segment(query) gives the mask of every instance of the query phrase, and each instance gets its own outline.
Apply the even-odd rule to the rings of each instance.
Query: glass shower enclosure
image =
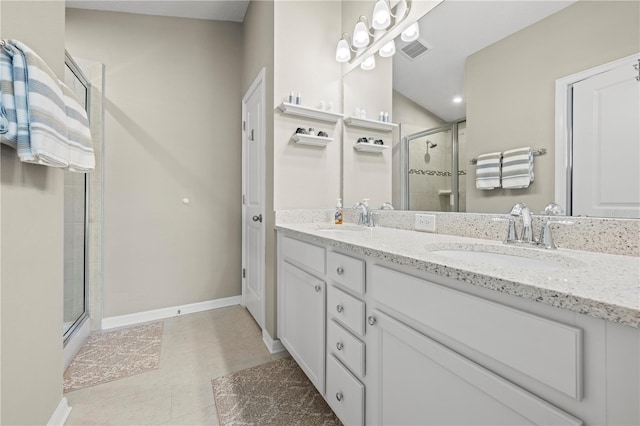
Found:
[[[466,178],[465,153],[466,140],[465,135],[466,121],[462,120],[439,127],[422,131],[405,136],[401,138],[401,168],[402,172],[401,205],[402,210],[425,211],[460,212],[466,211]]]
[[[65,345],[76,330],[88,316],[87,309],[87,272],[88,204],[88,174],[81,173],[65,172],[64,181],[64,267],[63,340]],[[89,82],[71,56],[67,53],[65,59],[65,84],[70,87],[87,110],[89,103]]]

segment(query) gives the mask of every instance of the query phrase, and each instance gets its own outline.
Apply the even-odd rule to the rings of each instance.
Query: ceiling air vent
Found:
[[[410,60],[414,60],[426,53],[430,51],[433,48],[425,42],[419,39],[409,43],[399,50]]]

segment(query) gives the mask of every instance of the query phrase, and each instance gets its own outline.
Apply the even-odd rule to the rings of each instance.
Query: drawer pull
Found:
[[[340,342],[337,342],[336,345],[337,350],[340,350],[338,351],[342,350],[343,346],[344,345]]]
[[[336,398],[338,401],[342,401],[343,397],[342,393],[338,392],[337,394],[336,392]]]
[[[339,305],[338,306],[337,304],[336,309],[338,313],[342,313],[344,309],[343,310],[343,306]]]
[[[314,290],[317,292],[320,292],[322,288],[321,285],[317,284],[314,286]]]
[[[373,316],[369,316],[367,320],[367,321],[370,326],[374,326],[376,323],[376,318]]]
[[[344,273],[344,269],[342,267],[338,267],[336,271],[338,275],[343,275]]]

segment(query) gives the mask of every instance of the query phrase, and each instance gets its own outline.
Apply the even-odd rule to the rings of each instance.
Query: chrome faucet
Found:
[[[522,237],[518,241],[529,243],[534,243],[536,242],[533,237],[532,220],[530,209],[523,203],[516,203],[510,211],[510,215],[514,217],[522,217],[522,221],[523,225],[522,230]]]
[[[359,202],[354,205],[353,209],[361,209],[359,216],[358,224],[365,225],[370,227],[374,227],[374,218],[373,213],[370,209],[368,203],[368,199],[363,199],[363,201]]]
[[[547,249],[555,249],[557,248],[554,242],[551,230],[551,225],[573,225],[576,221],[564,219],[552,219],[550,218],[543,221],[541,228],[539,244],[543,246]],[[564,214],[562,207],[554,203],[549,203],[541,214],[548,216],[563,216]]]

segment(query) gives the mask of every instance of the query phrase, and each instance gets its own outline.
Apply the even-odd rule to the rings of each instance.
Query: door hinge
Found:
[[[244,267],[242,270],[242,278],[246,278],[246,270]]]
[[[248,140],[253,141],[254,139],[254,129],[251,129],[250,135],[248,135]]]
[[[246,129],[246,121],[243,120],[242,123],[242,130],[245,131]]]
[[[242,198],[242,204],[245,205],[246,203],[245,195],[243,193]]]

